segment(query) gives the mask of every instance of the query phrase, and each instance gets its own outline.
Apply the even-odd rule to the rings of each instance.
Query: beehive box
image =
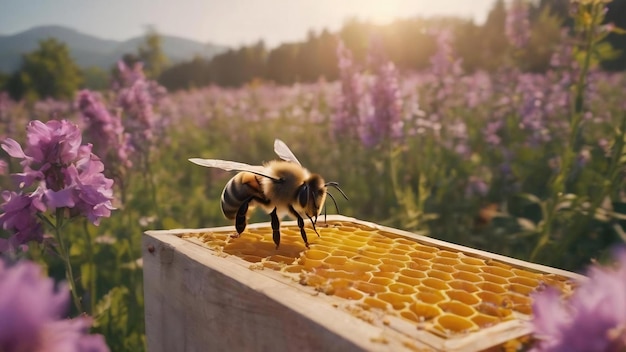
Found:
[[[149,351],[359,351],[481,351],[530,333],[531,292],[551,284],[568,295],[581,275],[517,260],[342,216],[329,216],[326,223],[318,221],[319,237],[307,227],[310,249],[305,248],[295,222],[283,222],[281,246],[275,250],[269,223],[249,225],[241,237],[232,238],[233,226],[208,229],[183,229],[145,232],[143,244],[147,345]]]

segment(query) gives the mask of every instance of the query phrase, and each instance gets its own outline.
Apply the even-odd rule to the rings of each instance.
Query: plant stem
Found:
[[[88,226],[88,222],[85,218],[83,221],[83,226],[85,237],[86,245],[86,249],[89,262],[89,290],[90,304],[89,306],[90,310],[90,314],[93,314],[96,303],[96,275],[94,257],[91,234],[90,234]]]
[[[583,28],[584,38],[583,50],[585,54],[576,85],[571,118],[570,123],[570,135],[561,159],[561,167],[552,185],[551,200],[548,211],[546,212],[542,229],[539,240],[530,256],[530,260],[534,261],[538,255],[548,242],[553,229],[554,221],[558,210],[559,198],[566,189],[568,176],[570,173],[578,146],[580,136],[583,113],[584,101],[584,94],[586,86],[586,80],[590,66],[594,43],[593,29],[596,19],[600,12],[598,6],[594,5],[591,9],[591,15],[592,20]]]
[[[78,295],[75,281],[69,256],[69,252],[66,247],[61,234],[61,230],[63,229],[64,225],[63,218],[64,220],[64,212],[65,208],[57,208],[55,217],[56,221],[54,228],[55,237],[60,247],[61,253],[61,257],[63,258],[66,269],[66,277],[69,282],[73,300],[79,314],[82,314],[84,311],[82,307],[81,301]]]

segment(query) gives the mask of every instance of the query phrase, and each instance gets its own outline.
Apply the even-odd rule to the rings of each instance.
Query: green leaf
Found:
[[[540,205],[544,202],[541,199],[534,195],[529,193],[521,193],[517,195],[531,202],[532,203]]]

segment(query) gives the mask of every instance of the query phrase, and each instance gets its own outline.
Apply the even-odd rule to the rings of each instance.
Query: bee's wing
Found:
[[[244,163],[223,160],[213,159],[190,158],[189,161],[196,164],[201,166],[214,168],[218,168],[222,169],[226,171],[243,171],[252,173],[275,180],[279,180],[276,178],[268,174],[265,167],[246,164]]]
[[[286,161],[292,162],[298,165],[302,165],[300,163],[295,156],[284,142],[278,139],[276,139],[274,143],[274,150],[277,155],[282,159]]]

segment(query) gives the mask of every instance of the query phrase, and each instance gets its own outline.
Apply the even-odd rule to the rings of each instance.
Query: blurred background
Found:
[[[152,229],[201,228],[233,224],[221,212],[219,198],[232,173],[198,167],[186,161],[192,157],[232,160],[256,165],[274,159],[273,139],[283,139],[306,168],[338,183],[350,199],[336,197],[341,214],[520,259],[576,271],[608,257],[612,249],[626,241],[626,194],[624,185],[626,164],[626,0],[544,0],[336,1],[238,0],[120,1],[0,1],[0,138],[12,138],[24,147],[33,142],[26,127],[33,121],[67,120],[80,128],[83,145],[89,142],[104,165],[103,175],[114,181],[110,197],[116,209],[96,226],[74,210],[65,213],[29,208],[46,235],[34,238],[18,234],[5,220],[12,210],[9,194],[35,199],[36,189],[13,182],[29,165],[0,151],[0,187],[3,191],[0,254],[12,262],[25,257],[46,266],[56,281],[68,277],[68,267],[74,269],[77,298],[84,306],[73,310],[94,316],[94,331],[104,334],[111,351],[145,350],[141,247],[142,232]],[[58,251],[59,223],[72,218],[62,229],[68,251]],[[250,221],[269,221],[267,214],[253,212]]]

